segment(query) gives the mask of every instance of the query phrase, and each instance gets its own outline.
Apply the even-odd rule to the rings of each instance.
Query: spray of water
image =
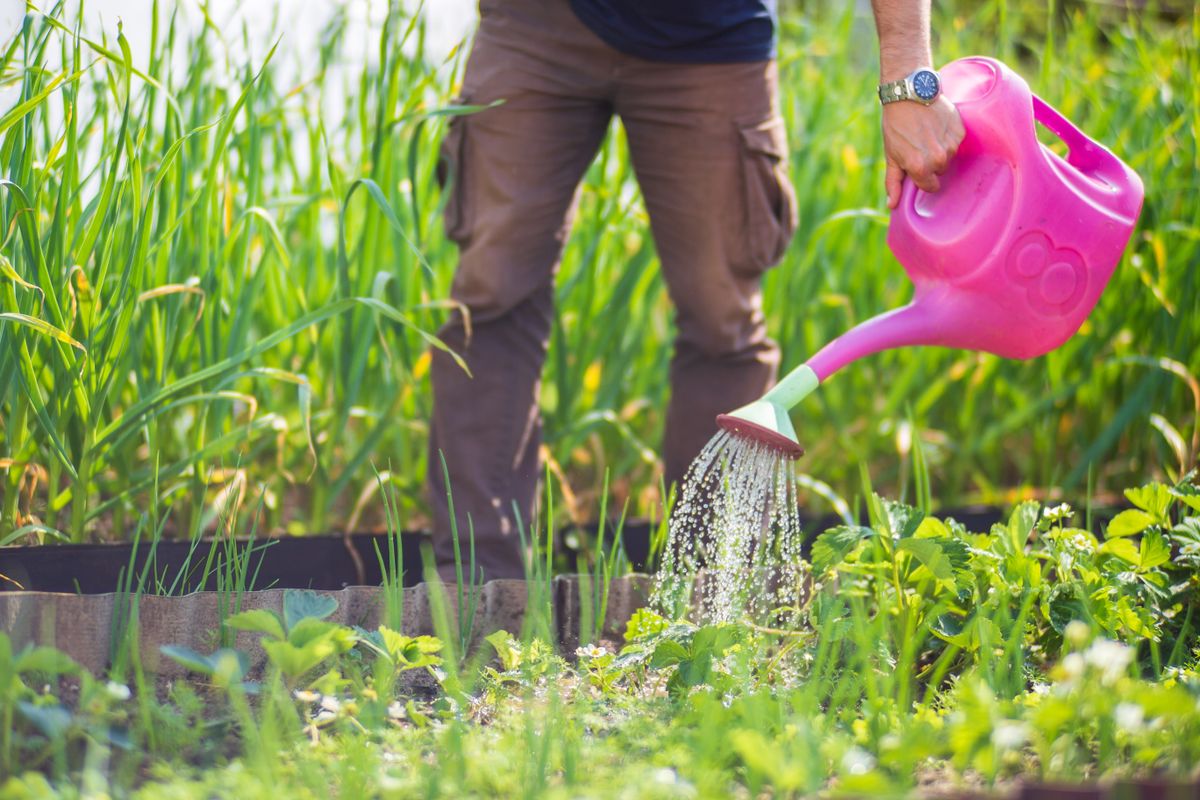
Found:
[[[663,612],[677,617],[682,613],[707,621],[722,622],[748,617],[775,623],[786,623],[803,590],[806,568],[801,559],[802,534],[798,516],[798,489],[795,461],[772,447],[722,430],[710,441],[690,467],[669,523],[669,536],[651,602]]]

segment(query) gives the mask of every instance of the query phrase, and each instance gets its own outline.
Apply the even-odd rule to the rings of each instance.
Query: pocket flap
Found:
[[[760,122],[740,126],[739,130],[744,144],[749,150],[767,155],[781,160],[785,158],[787,153],[786,131],[783,119],[777,115]]]

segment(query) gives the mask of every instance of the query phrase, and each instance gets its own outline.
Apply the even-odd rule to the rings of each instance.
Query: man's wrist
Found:
[[[902,79],[919,69],[932,69],[932,53],[927,50],[900,49],[894,53],[881,46],[880,69],[880,83],[888,83]]]

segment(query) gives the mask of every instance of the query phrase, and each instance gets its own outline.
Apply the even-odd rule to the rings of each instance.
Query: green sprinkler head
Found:
[[[785,408],[775,404],[760,400],[747,405],[728,414],[722,414],[715,418],[719,427],[743,438],[750,439],[776,450],[793,459],[797,459],[805,453],[798,441],[792,424]]]
[[[815,372],[806,365],[802,365],[786,376],[760,399],[729,413],[720,415],[715,419],[719,427],[735,435],[752,440],[775,450],[792,459],[797,459],[805,453],[798,440],[787,410],[818,387],[820,381]]]

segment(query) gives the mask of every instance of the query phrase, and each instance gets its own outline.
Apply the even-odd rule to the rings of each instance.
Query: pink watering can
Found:
[[[760,400],[716,419],[720,427],[776,448],[793,457],[803,454],[787,411],[845,364],[882,350],[911,345],[932,345],[984,351],[1010,358],[1028,359],[1052,351],[1075,333],[1095,305],[1124,250],[1141,209],[1144,192],[1140,177],[1108,150],[1091,139],[1031,91],[1024,80],[1000,62],[974,56],[952,62],[941,71],[943,91],[960,113],[966,134],[936,193],[926,193],[905,180],[899,205],[891,216],[887,243],[916,286],[912,303],[868,320],[834,340],[784,378]],[[1036,140],[1035,121],[1057,135],[1070,150],[1065,160]]]

